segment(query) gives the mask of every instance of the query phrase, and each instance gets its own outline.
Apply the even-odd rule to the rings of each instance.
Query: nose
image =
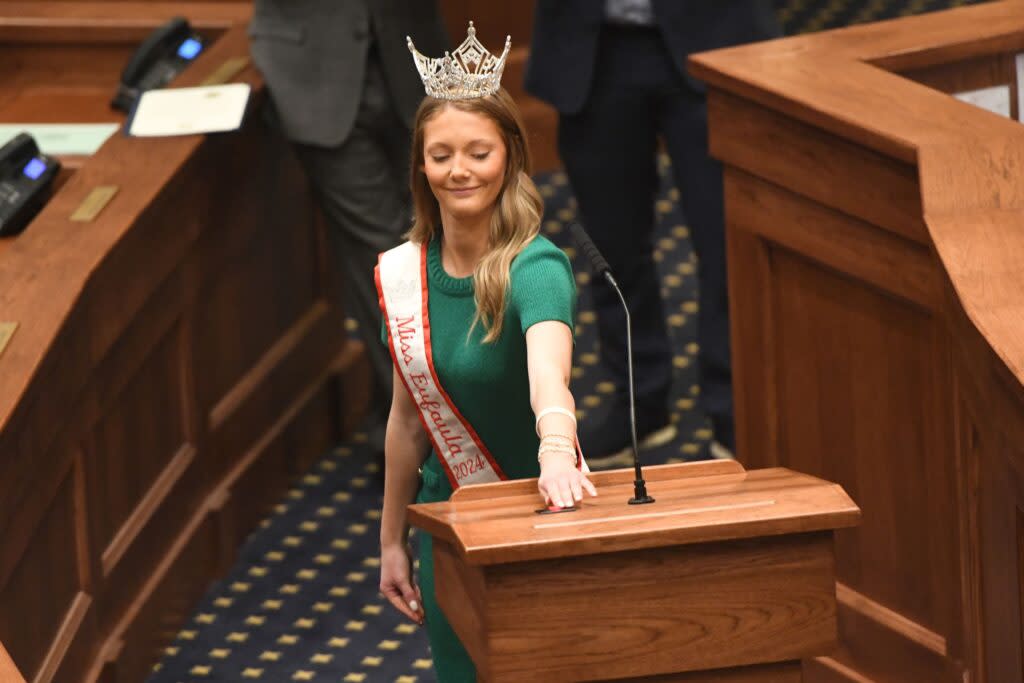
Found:
[[[469,168],[465,165],[463,156],[460,154],[456,154],[453,158],[449,176],[454,180],[463,180],[469,177]]]

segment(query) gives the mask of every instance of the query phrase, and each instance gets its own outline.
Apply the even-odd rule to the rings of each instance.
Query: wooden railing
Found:
[[[690,70],[708,82],[712,153],[724,163],[738,451],[748,468],[781,465],[839,482],[862,507],[862,525],[836,535],[842,648],[833,655],[807,663],[808,681],[1006,682],[1022,680],[1024,592],[1024,243],[1024,126],[953,98],[952,94],[990,88],[1016,118],[1021,87],[1016,66],[1024,50],[1024,2],[992,3],[708,53],[693,58]]]

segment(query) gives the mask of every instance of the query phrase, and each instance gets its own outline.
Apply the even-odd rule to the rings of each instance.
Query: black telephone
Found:
[[[184,17],[175,17],[151,33],[137,49],[122,72],[120,85],[111,103],[113,108],[129,112],[142,93],[148,90],[161,88],[186,68],[205,47],[204,39],[192,29]]]
[[[21,133],[0,148],[0,236],[14,235],[23,230],[45,204],[52,192],[54,181],[60,168],[59,161],[40,152],[34,139],[28,133]]]

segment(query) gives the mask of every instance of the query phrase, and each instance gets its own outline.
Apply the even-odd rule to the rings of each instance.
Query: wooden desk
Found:
[[[20,323],[0,362],[0,642],[28,681],[111,681],[138,683],[211,580],[229,567],[239,543],[283,492],[287,482],[334,442],[360,408],[366,380],[359,346],[346,341],[324,246],[306,182],[287,144],[265,127],[259,112],[265,94],[258,73],[249,67],[234,78],[253,85],[253,109],[242,131],[233,134],[138,140],[116,134],[91,158],[68,159],[63,185],[23,234],[0,242],[0,320]],[[122,65],[142,36],[172,15],[182,13],[217,40],[174,84],[197,85],[228,58],[249,55],[243,24],[250,8],[240,3],[0,3],[0,121],[119,121],[120,115],[106,110]],[[72,222],[70,216],[94,187],[117,185],[116,196],[91,223]],[[330,380],[338,370],[345,377],[340,385]]]
[[[749,468],[783,465],[840,483],[864,510],[862,526],[837,534],[840,653],[806,663],[809,681],[1006,682],[1024,680],[1024,297],[1024,129],[1019,123],[959,102],[945,93],[1006,84],[1016,100],[1015,58],[1024,50],[1024,2],[1001,2],[706,53],[691,60],[691,71],[710,84],[711,151],[724,162],[738,452]]]
[[[478,680],[496,683],[536,680],[573,681],[796,683],[801,680],[800,658],[830,652],[836,644],[836,605],[832,530],[857,524],[860,511],[838,485],[780,468],[747,472],[733,460],[650,467],[644,472],[654,504],[631,506],[627,502],[633,493],[632,469],[592,474],[599,496],[586,498],[575,512],[539,516],[536,480],[463,487],[447,502],[411,506],[409,520],[433,536],[437,600],[478,667]]]

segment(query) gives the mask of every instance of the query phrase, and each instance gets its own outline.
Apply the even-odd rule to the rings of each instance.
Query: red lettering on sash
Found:
[[[397,317],[395,321],[400,344],[400,351],[406,366],[412,362],[413,358],[410,353],[411,347],[409,340],[413,339],[416,334],[416,330],[414,326],[415,314],[403,319]]]
[[[431,420],[437,428],[446,448],[450,454],[454,455],[463,453],[460,443],[463,439],[463,435],[455,434],[446,423],[444,417],[440,411],[442,406],[439,401],[429,399],[432,386],[431,377],[423,373],[410,373],[409,377],[412,381],[412,387],[415,391],[416,402],[419,408],[430,415]]]

